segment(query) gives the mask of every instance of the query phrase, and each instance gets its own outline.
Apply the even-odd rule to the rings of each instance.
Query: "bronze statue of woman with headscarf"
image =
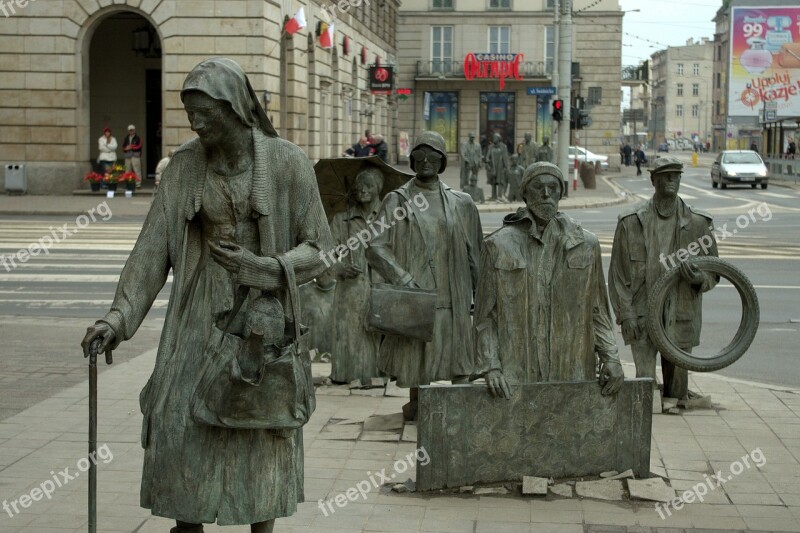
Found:
[[[177,150],[163,175],[161,185],[134,248],[122,272],[110,313],[89,328],[82,344],[86,354],[94,344],[99,353],[133,337],[172,270],[174,278],[154,371],[139,397],[143,416],[142,445],[145,449],[140,503],[155,515],[175,519],[174,533],[201,532],[203,523],[250,524],[253,532],[271,532],[276,518],[292,515],[303,498],[303,455],[302,430],[244,430],[205,425],[194,420],[191,411],[215,328],[241,335],[245,326],[245,315],[252,302],[263,295],[276,297],[287,310],[287,280],[276,257],[281,256],[294,267],[298,284],[309,281],[326,269],[319,252],[333,246],[311,163],[298,147],[278,137],[240,65],[228,59],[216,58],[201,62],[186,78],[181,96],[192,129],[198,136]]]

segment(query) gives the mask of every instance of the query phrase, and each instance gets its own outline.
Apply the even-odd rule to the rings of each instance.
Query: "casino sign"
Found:
[[[489,79],[491,78],[500,80],[500,89],[503,90],[505,86],[505,79],[510,78],[518,80],[523,80],[522,76],[520,72],[520,65],[523,60],[523,54],[470,53],[465,56],[464,63],[464,72],[466,80],[481,79]]]

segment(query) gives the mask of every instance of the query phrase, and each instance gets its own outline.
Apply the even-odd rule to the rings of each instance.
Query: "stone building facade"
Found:
[[[523,141],[524,133],[531,133],[540,144],[544,137],[554,138],[551,110],[552,67],[556,57],[553,0],[404,0],[401,7],[398,40],[398,88],[412,90],[408,99],[398,104],[398,130],[411,138],[425,128],[436,129],[446,138],[448,151],[455,155],[471,130],[480,137],[499,132],[510,150]],[[591,126],[577,133],[581,138],[572,140],[596,153],[609,155],[618,153],[620,117],[622,11],[617,0],[578,0],[573,3],[573,97],[581,96],[590,108]],[[504,68],[511,75],[499,82]]]
[[[7,17],[0,17],[0,164],[25,163],[29,194],[64,194],[80,187],[83,174],[90,169],[98,154],[97,141],[104,127],[110,127],[120,146],[129,124],[135,125],[144,142],[143,166],[151,173],[162,154],[192,138],[179,95],[185,75],[204,58],[226,55],[242,65],[281,135],[303,147],[312,159],[339,154],[367,129],[390,137],[394,112],[390,97],[371,95],[367,81],[369,64],[394,62],[398,0],[348,0],[345,11],[318,0],[65,0],[30,2]],[[282,32],[284,20],[304,6],[308,26],[291,37]],[[334,23],[334,47],[322,48],[316,35],[320,22]]]
[[[706,38],[702,38],[698,43],[690,38],[685,46],[669,47],[652,55],[652,89],[653,117],[650,127],[657,145],[667,141],[678,141],[682,138],[693,144],[697,142],[704,144],[713,140],[712,116],[713,112],[713,63],[714,45]]]

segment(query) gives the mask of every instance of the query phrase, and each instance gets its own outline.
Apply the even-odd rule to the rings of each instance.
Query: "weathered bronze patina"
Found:
[[[494,134],[492,138],[492,144],[488,147],[486,157],[487,181],[492,187],[492,193],[491,200],[497,200],[505,197],[505,193],[508,182],[508,174],[510,170],[510,161],[507,147],[502,142],[502,137],[498,134]]]
[[[468,141],[461,144],[460,160],[461,164],[460,186],[463,190],[471,181],[472,176],[475,176],[477,182],[478,172],[482,164],[482,157],[480,144],[475,142],[475,132],[470,132],[468,136]]]
[[[537,161],[538,145],[532,141],[532,135],[529,133],[525,133],[524,138],[524,142],[520,145],[519,152],[520,159],[519,163],[524,169]]]
[[[537,149],[536,158],[536,162],[553,162],[553,151],[550,145],[550,141],[549,137],[543,137],[543,144]]]
[[[484,483],[521,480],[523,476],[563,478],[594,475],[611,470],[621,472],[631,468],[637,477],[648,477],[650,468],[652,403],[653,392],[650,380],[634,379],[625,381],[617,394],[610,396],[599,395],[596,382],[523,384],[515,387],[510,400],[498,400],[486,394],[480,385],[426,386],[420,388],[420,399],[417,448],[426,451],[427,462],[417,464],[416,489],[422,491]]]
[[[345,257],[335,262],[330,270],[337,280],[332,311],[332,321],[334,326],[331,380],[346,384],[358,379],[363,384],[369,384],[371,379],[380,375],[377,366],[378,349],[380,344],[380,335],[366,329],[364,318],[368,306],[371,281],[381,281],[379,276],[374,280],[370,275],[370,269],[366,259],[365,246],[357,246]],[[383,186],[383,175],[377,167],[360,172],[355,180],[355,202],[352,207],[335,215],[331,223],[331,232],[336,245],[345,244],[347,240],[364,230],[371,236],[371,225],[377,217],[381,201],[379,194]]]
[[[302,150],[277,136],[241,67],[229,59],[217,58],[201,62],[186,78],[181,95],[191,127],[199,136],[178,149],[163,175],[161,186],[122,274],[110,312],[87,330],[83,345],[86,352],[95,338],[103,338],[99,351],[132,338],[172,271],[174,280],[154,370],[139,398],[143,415],[142,444],[145,449],[140,504],[156,515],[178,520],[174,531],[202,531],[202,523],[250,524],[253,532],[271,531],[276,518],[292,515],[303,498],[303,456],[302,431],[236,430],[200,424],[190,414],[213,328],[231,322],[229,332],[243,337],[245,313],[252,301],[263,295],[274,295],[287,310],[286,278],[275,256],[280,255],[292,264],[299,284],[311,280],[326,268],[319,253],[332,247],[330,232],[317,189],[313,168]],[[240,312],[231,317],[239,291],[247,296]]]
[[[619,389],[623,378],[610,317],[598,239],[568,216],[558,211],[558,204],[563,192],[563,180],[559,168],[549,163],[537,163],[526,169],[520,188],[527,206],[504,218],[504,226],[485,239],[481,255],[481,274],[476,297],[475,324],[479,357],[486,375],[487,386],[492,394],[510,399],[513,386],[526,383],[568,381],[592,381],[596,379],[599,358],[601,364],[599,381],[604,395],[613,394]]]
[[[398,386],[415,388],[437,380],[465,381],[475,369],[475,363],[470,311],[478,276],[479,255],[482,233],[478,210],[469,195],[452,189],[439,180],[439,175],[446,169],[447,161],[444,139],[438,133],[425,131],[417,140],[411,153],[410,164],[416,175],[414,179],[385,197],[378,214],[391,226],[372,240],[367,252],[367,258],[372,268],[393,285],[434,289],[436,294],[432,343],[399,336],[386,336],[380,348],[378,368],[388,376],[396,378]],[[416,390],[412,390],[412,401],[404,410],[407,418],[414,418],[416,410]]]
[[[675,157],[664,157],[656,160],[651,171],[651,181],[656,191],[652,198],[623,212],[619,217],[613,244],[609,277],[609,292],[617,323],[621,325],[625,344],[631,347],[638,377],[656,378],[655,368],[657,350],[647,332],[648,297],[655,283],[672,266],[680,263],[681,279],[664,306],[663,319],[667,334],[677,346],[688,351],[699,344],[702,319],[702,294],[716,286],[718,276],[701,271],[690,263],[679,261],[679,253],[689,255],[688,249],[699,255],[718,256],[711,215],[691,207],[678,196],[683,164]],[[688,371],[675,365],[662,356],[661,361],[664,383],[663,396],[680,399],[688,399]]]

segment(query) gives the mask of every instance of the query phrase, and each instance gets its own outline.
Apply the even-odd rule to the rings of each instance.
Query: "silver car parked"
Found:
[[[760,185],[763,190],[768,188],[768,170],[763,160],[757,152],[750,150],[727,150],[719,153],[711,168],[712,187],[726,189],[728,185],[750,185],[753,189]]]

